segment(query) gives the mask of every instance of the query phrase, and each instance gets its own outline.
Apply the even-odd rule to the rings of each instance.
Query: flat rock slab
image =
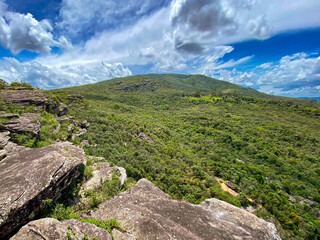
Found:
[[[41,118],[41,114],[37,113],[25,113],[19,118],[10,120],[9,122],[4,125],[4,128],[9,131],[13,133],[17,133],[21,134],[25,133],[29,133],[34,136],[38,136],[40,131],[41,126],[39,120]]]
[[[232,239],[236,240],[243,239],[248,239],[271,240],[280,239],[277,235],[276,229],[274,225],[265,221],[246,211],[224,202],[216,199],[207,200],[200,205],[196,205],[186,202],[173,200],[150,182],[142,178],[134,187],[101,204],[98,209],[89,213],[90,217],[99,220],[108,220],[114,218],[120,223],[120,227],[129,234],[139,239],[159,239],[163,240],[167,239],[210,240]]]
[[[11,154],[0,162],[0,239],[22,225],[33,219],[37,215],[41,209],[43,200],[50,199],[55,199],[59,197],[62,190],[68,186],[73,178],[79,175],[79,168],[85,160],[85,155],[83,150],[67,142],[54,144],[50,146],[37,149],[23,149]]]
[[[4,91],[0,91],[0,97],[1,95],[3,101],[7,103],[11,103],[16,104],[20,106],[38,105],[45,105],[45,103],[51,98],[43,92],[38,90],[8,90]]]
[[[29,223],[20,229],[18,233],[11,238],[11,240],[53,240],[86,239],[92,239],[94,238],[98,240],[110,240],[112,239],[110,235],[107,231],[92,224],[78,221],[74,219],[62,221],[61,222],[55,219],[49,218],[45,218],[39,220],[33,221]]]

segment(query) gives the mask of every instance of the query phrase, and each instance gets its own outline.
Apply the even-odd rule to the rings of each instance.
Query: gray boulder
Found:
[[[54,144],[50,146],[37,149],[31,149],[25,148],[19,151],[14,152],[0,162],[0,239],[15,230],[22,225],[33,219],[41,210],[43,205],[43,200],[50,199],[56,199],[60,197],[61,191],[69,185],[73,178],[79,176],[79,168],[85,160],[85,155],[83,150],[67,142]]]
[[[139,239],[180,239],[197,240],[232,239],[236,240],[241,239],[247,239],[272,240],[279,239],[275,226],[271,223],[267,222],[244,210],[240,209],[222,201],[215,199],[208,200],[198,206],[187,202],[173,200],[166,194],[150,182],[145,179],[141,179],[134,187],[101,204],[98,209],[89,213],[90,217],[99,220],[108,220],[114,218],[120,223],[120,227],[129,234]],[[88,215],[83,216],[88,218]]]
[[[95,238],[98,240],[110,240],[112,239],[110,235],[107,231],[92,224],[83,222],[73,219],[62,221],[61,222],[55,219],[49,218],[44,218],[39,220],[33,221],[29,223],[20,229],[19,232],[12,237],[11,240],[55,240],[59,239],[60,240],[79,239],[91,239]]]

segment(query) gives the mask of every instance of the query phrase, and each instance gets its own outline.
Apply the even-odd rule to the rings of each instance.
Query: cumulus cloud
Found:
[[[59,88],[92,83],[116,77],[121,77],[131,75],[131,71],[120,63],[109,64],[102,61],[84,65],[73,65],[51,66],[46,66],[36,61],[21,63],[13,58],[5,58],[1,61],[0,72],[0,77],[10,82],[15,81],[20,81],[20,80],[28,82],[34,86],[46,89]]]
[[[237,0],[176,0],[172,3],[171,10],[171,24],[172,24],[176,50],[184,51],[194,53],[202,53],[207,47],[222,40],[243,38],[245,34],[253,38],[260,39],[268,38],[271,34],[272,28],[266,17],[259,17],[260,12],[250,11],[256,4],[257,1],[251,0],[235,1]]]
[[[313,55],[309,55],[305,53],[298,53],[296,54],[282,57],[279,62],[261,64],[250,71],[245,71],[245,72],[234,69],[230,70],[223,69],[213,70],[207,73],[211,76],[245,86],[252,86],[264,92],[272,94],[292,96],[320,96],[320,56],[316,57]]]
[[[110,0],[106,1],[96,0],[63,0],[61,9],[60,10],[60,16],[61,20],[58,24],[59,27],[72,36],[87,35],[87,34],[91,35],[102,31],[106,29],[113,29],[129,25],[139,20],[141,17],[146,16],[167,5],[171,0],[130,0],[122,1]]]
[[[7,6],[2,2],[0,2],[0,44],[4,47],[8,49],[14,54],[16,54],[23,50],[34,51],[40,53],[50,53],[52,47],[64,47],[71,48],[71,44],[66,38],[62,36],[59,40],[54,40],[53,33],[53,28],[49,20],[45,19],[41,21],[37,21],[30,13],[24,14],[17,13],[15,12],[7,11]]]

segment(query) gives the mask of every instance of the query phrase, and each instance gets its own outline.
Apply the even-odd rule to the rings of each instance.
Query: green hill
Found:
[[[70,140],[79,145],[85,139],[84,150],[91,155],[105,157],[110,163],[124,167],[127,171],[130,184],[145,177],[176,199],[180,199],[194,203],[199,203],[208,198],[217,198],[233,204],[239,207],[248,208],[257,215],[275,223],[283,239],[318,239],[320,235],[320,112],[319,103],[313,100],[288,98],[268,95],[249,88],[245,88],[226,82],[200,75],[148,74],[114,79],[83,86],[47,91],[55,100],[68,107],[71,117],[57,119],[56,115],[49,113],[42,113],[40,135],[36,137],[20,134],[11,136],[16,142],[31,147],[39,147],[61,140]],[[22,108],[11,105],[0,104],[1,110],[10,113],[19,113],[33,111],[34,107]],[[89,130],[83,135],[71,138],[85,119]],[[223,190],[218,181],[225,181],[236,193],[231,194]],[[62,214],[65,210],[72,215],[71,208],[61,208]],[[90,174],[88,169],[85,174]]]

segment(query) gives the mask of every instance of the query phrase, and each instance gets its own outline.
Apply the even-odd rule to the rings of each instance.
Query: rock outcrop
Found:
[[[101,187],[102,183],[106,181],[107,180],[111,180],[113,171],[119,171],[119,178],[121,182],[121,187],[124,184],[127,178],[126,170],[124,168],[120,167],[110,167],[109,163],[101,163],[101,165],[94,164],[93,169],[93,175],[88,181],[83,184],[83,189],[82,187],[81,193],[85,193],[86,191]]]
[[[8,104],[15,104],[21,106],[26,106],[35,105],[35,106],[44,110],[51,110],[54,112],[56,112],[59,106],[59,103],[53,100],[50,96],[39,90],[8,90],[4,91],[1,91],[0,94],[1,100]]]
[[[79,168],[85,160],[85,155],[83,150],[67,142],[54,144],[50,146],[36,149],[23,148],[22,150],[14,152],[0,162],[0,238],[9,234],[20,226],[31,220],[38,214],[42,207],[42,201],[48,199],[55,199],[59,197],[62,190],[66,188],[70,183],[72,179],[80,174]]]
[[[2,125],[0,125],[0,128],[7,130],[13,133],[23,134],[28,133],[32,135],[33,136],[37,136],[39,135],[41,126],[39,120],[41,118],[41,114],[37,113],[23,113],[20,118],[13,119]]]
[[[134,187],[101,204],[98,209],[89,213],[90,217],[99,220],[108,220],[114,218],[118,220],[121,228],[129,234],[139,239],[189,239],[201,240],[226,239],[248,239],[271,240],[280,239],[277,235],[275,226],[271,223],[265,221],[246,211],[233,206],[225,202],[215,199],[207,200],[198,206],[187,202],[172,200],[161,190],[145,179],[141,179]],[[83,216],[88,218],[88,215]]]
[[[61,221],[61,222],[55,219],[49,218],[46,218],[34,221],[29,223],[20,229],[19,232],[12,237],[11,240],[53,240],[86,239],[92,239],[94,238],[98,240],[110,240],[112,239],[110,235],[107,231],[92,224],[84,222],[79,221],[74,219]]]

